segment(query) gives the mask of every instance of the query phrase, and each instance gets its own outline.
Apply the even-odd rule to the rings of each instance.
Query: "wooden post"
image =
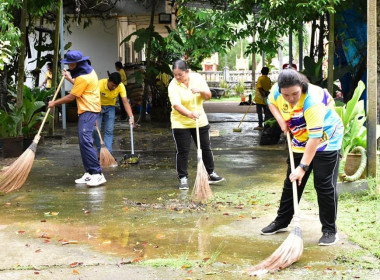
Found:
[[[368,71],[367,76],[367,153],[368,159],[367,168],[368,172],[367,176],[372,177],[376,179],[377,169],[377,142],[376,135],[377,113],[377,0],[367,0],[367,67]]]
[[[328,69],[327,84],[328,92],[332,95],[334,94],[333,90],[334,78],[334,53],[335,49],[334,47],[335,19],[335,14],[331,12],[329,12],[329,23],[328,27],[329,31],[328,36]],[[330,0],[330,3],[333,8],[334,6],[334,1]]]
[[[299,71],[302,71],[303,69],[303,22],[300,26],[298,37],[299,43]]]

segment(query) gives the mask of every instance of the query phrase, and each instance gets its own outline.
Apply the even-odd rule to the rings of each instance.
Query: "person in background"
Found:
[[[258,116],[259,125],[253,129],[256,130],[263,130],[263,121],[267,118],[269,111],[266,100],[270,90],[271,86],[271,81],[268,76],[269,72],[269,68],[268,67],[264,67],[260,70],[262,75],[258,78],[256,86],[255,98],[256,108]],[[264,117],[263,119],[263,115],[264,113]]]
[[[117,71],[118,71],[121,77],[121,82],[124,86],[126,89],[127,83],[127,78],[126,73],[121,62],[119,61],[117,62],[115,62],[115,67]],[[126,120],[127,116],[126,108],[125,108],[120,95],[119,95],[120,113],[120,120]]]
[[[126,96],[126,91],[124,86],[121,82],[121,77],[118,72],[114,72],[110,74],[108,79],[103,79],[99,80],[99,84],[101,103],[101,112],[98,116],[97,122],[98,124],[99,130],[101,130],[102,121],[104,117],[104,128],[105,134],[104,139],[104,143],[107,149],[112,153],[113,134],[114,128],[115,118],[115,114],[116,98],[120,97],[129,117],[129,123],[133,125],[134,123],[134,117],[130,105]],[[94,135],[95,143],[99,152],[101,148],[100,140],[97,132],[94,130]]]
[[[47,64],[47,70],[45,74],[45,78],[43,82],[40,87],[43,88],[44,86],[47,90],[51,89],[52,85],[52,64],[53,63],[49,62]]]
[[[338,197],[336,189],[339,165],[339,154],[342,143],[344,129],[341,119],[335,111],[333,98],[326,90],[309,83],[305,76],[292,69],[284,69],[278,77],[278,83],[273,86],[268,99],[269,108],[284,133],[291,133],[293,137],[291,144],[296,168],[291,172],[290,159],[288,158],[288,166],[279,208],[275,220],[260,231],[264,235],[271,235],[285,230],[291,221],[294,213],[293,200],[292,182],[297,182],[298,202],[301,197],[309,176],[312,171],[314,176],[314,187],[317,193],[320,220],[323,234],[318,243],[325,246],[334,244],[339,240],[336,225]]]
[[[171,117],[171,125],[173,136],[176,146],[176,168],[179,180],[179,189],[185,190],[189,189],[188,180],[188,157],[192,137],[196,145],[196,119],[198,119],[199,125],[199,129],[200,143],[202,152],[202,156],[205,167],[209,175],[209,184],[217,183],[223,180],[214,170],[214,159],[210,143],[210,128],[207,117],[202,104],[204,100],[209,100],[212,94],[205,80],[200,74],[191,72],[190,71],[185,61],[181,60],[176,60],[173,65],[173,70],[174,78],[170,83],[168,87],[169,98],[172,106]],[[196,105],[194,102],[194,94],[196,94]]]
[[[96,121],[101,110],[100,98],[97,74],[88,63],[89,56],[83,56],[81,51],[77,50],[67,51],[66,58],[61,62],[68,65],[69,71],[64,70],[62,74],[68,81],[73,82],[73,87],[68,95],[54,101],[49,101],[48,106],[50,108],[76,100],[77,104],[79,117],[78,122],[78,131],[80,152],[85,171],[83,176],[74,182],[78,184],[85,184],[91,187],[98,186],[105,183],[106,181],[101,168],[97,153],[93,145],[93,138],[92,136]]]

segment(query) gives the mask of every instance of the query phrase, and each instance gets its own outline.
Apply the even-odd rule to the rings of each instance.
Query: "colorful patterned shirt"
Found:
[[[290,104],[284,99],[279,91],[279,87],[276,83],[272,88],[267,102],[277,107],[293,135],[292,144],[293,152],[304,153],[308,138],[319,138],[321,141],[316,151],[329,151],[340,150],[342,142],[344,129],[341,119],[335,111],[334,106],[334,101],[330,94],[326,90],[309,83],[307,92],[301,94],[301,97],[297,104],[292,108]]]

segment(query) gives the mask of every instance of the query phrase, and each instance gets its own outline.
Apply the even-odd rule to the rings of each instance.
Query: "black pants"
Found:
[[[300,186],[297,186],[298,200],[299,202],[312,169],[314,176],[314,186],[317,194],[319,209],[319,216],[322,227],[322,232],[336,233],[336,223],[338,199],[336,188],[339,166],[339,151],[327,151],[323,152],[317,152],[310,166],[310,169],[305,174]],[[292,184],[289,179],[290,169],[290,161],[288,157],[288,168],[281,199],[280,206],[278,210],[276,220],[280,225],[287,226],[291,221],[294,213]],[[295,167],[297,167],[301,160],[303,153],[293,153],[295,163]]]
[[[258,116],[259,126],[262,127],[263,125],[263,113],[265,117],[265,121],[269,110],[267,105],[261,104],[256,104],[256,108]]]
[[[190,149],[191,139],[192,137],[197,146],[196,133],[196,128],[191,128],[189,129],[172,129],[173,137],[176,144],[177,153],[176,154],[176,167],[178,178],[188,177],[188,157]],[[210,126],[199,127],[200,142],[202,153],[202,158],[206,169],[209,174],[214,171],[214,161],[213,154],[211,150],[209,130]]]

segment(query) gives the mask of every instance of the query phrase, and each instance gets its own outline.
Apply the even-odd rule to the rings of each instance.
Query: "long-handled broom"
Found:
[[[278,249],[269,257],[259,264],[248,270],[248,273],[252,276],[257,276],[271,271],[280,270],[289,266],[295,262],[299,260],[303,252],[303,246],[302,231],[300,227],[299,207],[298,203],[297,186],[295,180],[292,184],[293,195],[294,219],[294,227],[291,233]],[[295,168],[294,163],[293,153],[291,147],[290,131],[287,134],[287,139],[289,151],[291,170],[293,172]]]
[[[233,129],[233,132],[241,132],[242,130],[240,127],[240,126],[245,118],[247,114],[251,107],[254,103],[251,102],[245,113],[238,126],[238,127]]]
[[[0,191],[7,193],[14,191],[22,187],[28,176],[32,167],[34,161],[36,149],[41,136],[40,135],[51,109],[50,107],[45,114],[44,118],[41,124],[37,134],[36,134],[32,143],[17,160],[8,167],[4,168],[3,169],[0,174]],[[52,100],[55,100],[64,80],[63,76],[55,92]]]
[[[101,144],[100,155],[100,163],[101,167],[105,168],[110,167],[116,167],[118,164],[114,157],[112,155],[106,147],[102,138],[98,125],[96,123],[96,129],[98,133]]]
[[[199,126],[198,117],[196,120],[196,127],[197,149],[197,173],[194,186],[192,193],[192,197],[194,201],[201,202],[206,202],[213,197],[213,194],[208,181],[208,174],[203,162],[202,155],[202,151],[200,145]],[[194,94],[194,101],[195,107],[197,103],[196,100],[196,94]]]
[[[139,155],[136,155],[134,152],[134,145],[133,128],[133,124],[130,124],[130,129],[131,147],[131,154],[129,155],[125,154],[122,160],[121,159],[121,163],[122,165],[129,164],[137,164],[139,160]]]

